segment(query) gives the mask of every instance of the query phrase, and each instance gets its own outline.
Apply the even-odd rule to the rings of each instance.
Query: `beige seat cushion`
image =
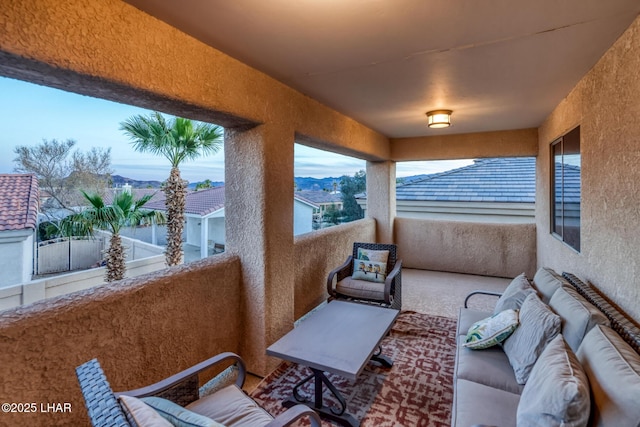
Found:
[[[384,301],[384,283],[379,283],[362,280],[354,279],[351,277],[347,277],[336,284],[336,291],[341,294],[355,298],[359,298]]]
[[[221,424],[227,427],[258,427],[266,425],[274,418],[257,404],[240,389],[235,385],[230,385],[218,391],[213,394],[202,398],[188,405],[186,408],[192,411],[212,419]]]

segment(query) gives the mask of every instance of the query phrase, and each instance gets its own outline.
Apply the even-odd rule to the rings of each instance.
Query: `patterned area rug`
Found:
[[[362,427],[401,426],[441,427],[450,426],[453,391],[452,381],[455,359],[455,319],[410,312],[401,312],[391,332],[382,342],[383,355],[390,356],[394,363],[391,369],[384,368],[371,361],[362,373],[354,382],[332,374],[327,375],[347,401],[347,412],[360,421]],[[306,368],[292,363],[284,362],[273,372],[266,377],[250,395],[274,416],[284,411],[282,401],[290,397],[293,386],[312,372]],[[308,396],[313,396],[312,381],[300,389]],[[337,425],[323,419],[323,426]],[[325,404],[330,394],[325,388]]]

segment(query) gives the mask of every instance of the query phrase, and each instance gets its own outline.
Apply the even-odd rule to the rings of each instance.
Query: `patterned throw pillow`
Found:
[[[354,271],[352,275],[352,279],[357,279],[380,283],[384,283],[387,274],[386,269],[386,262],[381,262],[369,261],[361,259],[354,260]]]
[[[357,258],[361,260],[378,262],[386,264],[388,260],[389,250],[371,250],[362,248],[358,248]]]
[[[465,342],[462,346],[472,349],[485,349],[496,345],[502,342],[508,338],[518,326],[519,322],[518,317],[518,311],[511,309],[507,309],[488,318],[478,321],[471,326],[467,334]]]

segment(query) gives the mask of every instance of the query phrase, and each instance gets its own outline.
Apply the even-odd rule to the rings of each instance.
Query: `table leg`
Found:
[[[380,363],[383,367],[387,368],[391,368],[393,365],[393,361],[388,357],[384,355],[382,355],[382,350],[381,346],[378,346],[378,351],[371,356],[371,360]]]
[[[322,371],[310,367],[313,374],[305,378],[294,386],[293,396],[282,403],[286,407],[290,407],[302,403],[313,409],[321,416],[348,427],[359,427],[359,421],[354,417],[346,412],[346,402],[344,398]],[[312,404],[308,398],[301,396],[298,391],[301,386],[313,378],[314,380],[314,401]],[[325,407],[323,403],[323,385],[327,387],[340,404],[340,408]]]

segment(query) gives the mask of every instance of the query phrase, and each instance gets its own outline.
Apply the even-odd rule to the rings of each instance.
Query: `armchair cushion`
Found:
[[[357,253],[357,258],[362,260],[373,261],[387,264],[389,254],[389,250],[375,250],[367,249],[360,247]]]
[[[347,277],[336,284],[336,289],[340,294],[350,296],[348,297],[372,300],[384,300],[384,283],[381,283],[356,279],[352,277]]]
[[[387,266],[386,262],[367,261],[362,259],[354,260],[354,266],[352,278],[367,281],[380,283],[384,283],[386,276],[386,268]]]
[[[188,405],[186,408],[201,415],[210,418],[227,427],[247,427],[264,426],[273,420],[273,417],[269,414],[249,397],[239,388],[235,384],[224,388],[212,395],[206,396]]]
[[[131,396],[121,395],[118,399],[125,412],[130,423],[134,422],[136,427],[172,427],[172,424],[164,418],[154,409],[139,399]]]
[[[141,400],[152,408],[173,426],[178,427],[225,427],[217,422],[209,418],[191,411],[169,400],[157,397],[144,397]]]

